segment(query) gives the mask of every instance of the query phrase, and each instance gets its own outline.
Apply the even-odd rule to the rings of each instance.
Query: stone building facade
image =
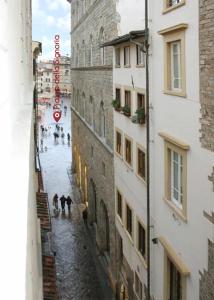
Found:
[[[214,89],[213,65],[214,53],[213,51],[214,41],[213,37],[214,33],[214,25],[213,21],[214,15],[214,4],[212,0],[199,0],[199,36],[200,58],[200,92],[201,114],[201,146],[207,150],[213,152],[214,150],[214,97],[213,99]],[[201,273],[200,286],[200,300],[210,300],[214,298],[214,245],[213,241],[208,240],[208,263],[207,270]],[[204,212],[204,217],[209,221],[211,226],[214,228],[214,211],[209,212]],[[214,166],[213,168],[213,173],[208,175],[208,179],[213,186],[213,193],[214,191]]]
[[[114,192],[113,155],[113,112],[111,104],[113,98],[112,79],[112,49],[105,49],[100,47],[102,43],[115,37],[117,33],[117,25],[114,17],[116,9],[115,1],[111,0],[96,0],[92,1],[71,1],[71,12],[72,28],[71,33],[72,47],[71,80],[73,88],[72,97],[72,125],[73,145],[72,145],[74,168],[77,175],[77,181],[79,185],[83,201],[88,205],[89,215],[89,222],[93,227],[95,232],[97,245],[106,260],[109,277],[114,290],[116,283],[115,248],[115,215]]]

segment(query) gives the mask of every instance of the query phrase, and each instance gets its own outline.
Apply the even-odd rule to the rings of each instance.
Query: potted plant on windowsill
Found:
[[[131,115],[131,110],[129,106],[125,105],[126,106],[122,107],[123,114],[128,117],[132,116]]]
[[[116,111],[121,111],[121,108],[120,101],[116,99],[115,98],[112,102],[112,105]]]
[[[132,118],[132,122],[136,124],[144,124],[145,122],[145,108],[141,107],[142,108],[137,109],[134,116]]]

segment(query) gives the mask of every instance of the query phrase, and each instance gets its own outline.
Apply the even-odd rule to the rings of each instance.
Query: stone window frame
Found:
[[[135,241],[135,246],[137,253],[139,257],[142,262],[145,269],[147,268],[147,228],[144,222],[137,216],[136,217],[136,227],[135,232],[136,236]],[[145,232],[145,258],[144,258],[139,250],[139,224],[144,228]]]
[[[163,0],[163,9],[162,14],[165,14],[174,10],[180,7],[185,5],[186,4],[186,0],[181,0],[181,2],[177,4],[170,6],[168,5],[169,1],[170,0]]]
[[[138,143],[136,143],[136,172],[135,172],[137,177],[144,183],[146,184],[147,180],[146,181],[147,169],[147,164],[146,155],[147,151],[146,153],[146,148],[141,145]],[[138,160],[138,150],[142,151],[143,153],[144,151],[145,157],[145,178],[143,178],[143,177],[139,175],[138,170],[139,163]]]
[[[177,96],[186,98],[187,97],[186,92],[186,56],[185,52],[186,46],[185,47],[186,29],[188,28],[188,24],[184,23],[182,23],[162,30],[158,32],[158,33],[163,36],[164,56],[164,88],[163,93],[165,94]],[[178,42],[179,40],[181,47],[180,52],[180,57],[181,79],[181,89],[179,90],[173,90],[171,87],[171,49],[170,45],[174,42]]]
[[[103,66],[106,64],[106,49],[105,47],[101,47],[101,46],[105,41],[104,27],[102,26],[99,31],[99,38],[100,54],[100,65]]]
[[[187,222],[187,153],[190,148],[189,145],[184,142],[173,137],[166,133],[160,131],[159,136],[163,138],[164,142],[164,195],[163,199],[165,202],[178,216],[181,219],[185,222]],[[183,199],[182,208],[180,208],[172,201],[171,196],[171,170],[170,172],[171,163],[169,155],[169,151],[174,151],[178,153],[178,154],[182,156],[183,163],[182,176],[182,181]]]
[[[125,133],[124,135],[124,148],[123,152],[124,156],[124,162],[126,165],[127,166],[132,170],[133,170],[133,139],[127,135]],[[128,161],[127,163],[126,156],[126,140],[130,141],[131,143],[131,160],[130,164]]]
[[[125,231],[130,240],[132,244],[133,246],[134,244],[134,212],[132,208],[128,202],[127,202],[125,198],[124,197],[125,211]],[[131,225],[132,229],[131,233],[128,231],[127,226],[127,206],[130,209],[131,213]]]
[[[164,251],[164,255],[163,260],[164,260],[163,275],[163,299],[169,299],[169,289],[170,285],[169,276],[169,261],[172,262],[181,275],[182,291],[182,300],[187,300],[187,286],[186,280],[187,282],[187,277],[190,276],[190,270],[186,264],[184,263],[182,259],[172,247],[169,243],[165,238],[166,237],[161,236],[159,239],[160,243],[163,247]]]
[[[141,277],[137,272],[136,270],[134,273],[134,289],[133,289],[136,296],[138,300],[143,300],[145,295],[144,290],[143,282],[140,280],[140,276]],[[137,284],[136,278],[137,277],[139,283],[141,288],[140,287],[141,293],[141,295],[138,295],[136,288],[136,282]]]
[[[117,186],[115,190],[116,194],[115,196],[116,200],[116,215],[120,222],[123,227],[124,215],[124,198],[123,194],[119,188]],[[118,192],[121,196],[121,205],[122,215],[121,217],[118,213]]]
[[[124,147],[123,143],[124,143],[123,139],[124,139],[123,135],[123,131],[117,127],[115,127],[115,154],[117,155],[122,159],[123,159],[123,155]],[[121,136],[121,152],[120,154],[117,150],[117,134],[118,132]]]

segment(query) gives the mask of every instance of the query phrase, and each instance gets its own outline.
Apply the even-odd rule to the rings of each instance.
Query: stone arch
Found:
[[[103,200],[101,200],[100,203],[100,226],[99,224],[100,229],[101,249],[103,252],[110,252],[110,233],[109,220],[108,211],[106,206]]]
[[[94,182],[93,179],[90,179],[89,186],[89,200],[88,204],[89,210],[89,219],[90,223],[97,223],[97,204],[96,191],[96,187]]]

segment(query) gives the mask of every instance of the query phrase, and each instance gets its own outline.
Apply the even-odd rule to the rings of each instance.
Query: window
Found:
[[[185,4],[185,1],[187,0],[164,0],[164,9],[163,13],[166,13]]]
[[[129,91],[125,91],[125,106],[129,107],[130,109],[131,107],[131,92]]]
[[[105,114],[104,107],[104,103],[105,102],[101,101],[100,108],[100,131],[101,129],[100,133],[102,138],[105,138],[106,136],[106,123]]]
[[[122,220],[123,216],[122,207],[122,197],[121,193],[117,190],[117,213],[121,220]]]
[[[171,64],[171,89],[174,90],[180,90],[181,88],[181,46],[181,42],[179,41],[174,42],[170,43]]]
[[[168,259],[169,269],[169,298],[175,300],[181,300],[182,298],[182,290],[181,279],[181,275],[179,271],[176,268],[172,262]]]
[[[139,278],[138,274],[135,272],[135,292],[139,300],[142,300],[143,292],[143,288],[142,283]]]
[[[180,216],[186,220],[186,209],[187,203],[186,205],[187,197],[187,151],[190,147],[185,143],[172,137],[165,133],[158,134],[165,139],[165,198],[170,206],[175,209],[175,210]]]
[[[68,76],[69,74],[69,70],[65,70],[65,76]]]
[[[105,63],[105,47],[102,47],[102,43],[103,44],[105,40],[104,31],[103,26],[100,30],[99,42],[100,46],[100,61],[101,65],[104,65]]]
[[[90,42],[89,57],[89,65],[92,66],[93,66],[93,38],[91,34],[90,38]]]
[[[92,159],[94,155],[94,149],[92,145],[91,146],[91,155]]]
[[[102,162],[102,175],[105,176],[106,174],[106,169],[105,164],[106,163]]]
[[[143,227],[139,221],[138,222],[138,241],[137,248],[140,253],[144,259],[145,261],[146,259],[146,231],[144,227]]]
[[[130,47],[128,46],[129,47],[124,47],[124,66],[125,66],[129,67],[130,65]]]
[[[120,155],[122,155],[122,136],[121,132],[120,132],[116,130],[116,142],[115,144],[116,148],[116,152]]]
[[[186,277],[190,275],[190,271],[188,267],[185,263],[181,258],[181,257],[171,246],[166,239],[162,236],[160,236],[159,239],[161,245],[163,246],[164,250],[164,292],[163,299],[176,300],[186,300]]]
[[[145,95],[143,94],[137,93],[137,109],[144,108],[145,108]]]
[[[164,36],[164,93],[184,97],[186,97],[186,87],[185,64],[185,29],[188,27],[187,24],[179,24],[179,25],[159,31],[159,35],[160,34]]]
[[[125,160],[131,167],[132,163],[132,143],[130,139],[126,138],[125,139]]]
[[[146,155],[145,153],[141,148],[137,147],[137,174],[142,178],[145,180],[146,178]]]
[[[116,99],[119,103],[120,107],[121,105],[121,90],[118,88],[116,88],[115,93]]]
[[[142,52],[139,45],[136,45],[136,51],[137,65],[139,66],[143,66],[144,64],[144,55],[143,50]]]
[[[120,48],[116,48],[115,53],[115,61],[116,67],[119,67],[120,65]]]
[[[126,204],[126,228],[130,235],[131,237],[132,235],[132,211],[130,207]]]

